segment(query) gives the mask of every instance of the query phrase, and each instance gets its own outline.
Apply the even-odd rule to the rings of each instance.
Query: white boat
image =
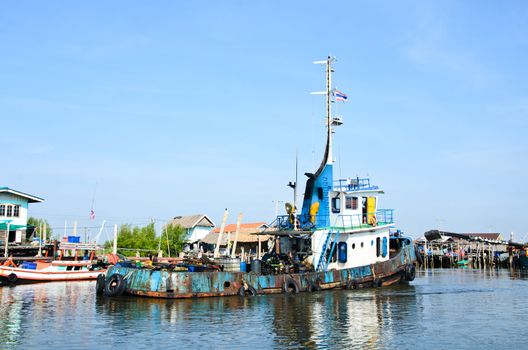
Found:
[[[5,261],[0,267],[0,280],[5,283],[11,285],[23,283],[62,281],[95,280],[98,275],[106,271],[102,262],[97,260],[95,253],[100,248],[94,244],[76,243],[61,243],[59,247],[59,259],[53,260],[44,258],[31,261],[24,261],[18,265],[12,258]]]

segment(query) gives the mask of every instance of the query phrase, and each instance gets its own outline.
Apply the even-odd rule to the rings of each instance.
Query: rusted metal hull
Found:
[[[253,273],[239,272],[174,272],[162,270],[142,269],[110,266],[107,273],[107,279],[114,274],[123,275],[126,282],[125,293],[139,296],[171,299],[180,298],[213,297],[243,295],[245,290],[257,294],[293,293],[342,288],[351,289],[369,287],[380,287],[408,281],[408,272],[415,260],[414,246],[409,245],[403,247],[397,255],[387,261],[370,265],[341,270],[273,275],[258,275]]]

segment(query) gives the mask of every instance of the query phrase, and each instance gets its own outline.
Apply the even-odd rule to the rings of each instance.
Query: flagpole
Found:
[[[97,186],[97,182],[96,182],[92,198],[91,208],[90,211],[90,219],[92,222],[95,218],[95,214],[93,210],[94,206],[95,197]]]

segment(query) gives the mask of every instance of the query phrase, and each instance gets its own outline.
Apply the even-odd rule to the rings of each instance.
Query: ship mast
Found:
[[[326,95],[327,113],[326,118],[328,137],[328,146],[327,164],[333,164],[332,143],[331,115],[331,75],[333,71],[332,64],[335,58],[328,56],[326,62],[326,76],[327,80]]]
[[[320,170],[322,170],[322,166],[326,164],[333,164],[332,141],[332,113],[331,109],[332,97],[332,73],[334,72],[332,64],[335,60],[335,57],[328,56],[326,60],[316,61],[312,63],[317,64],[324,64],[326,67],[326,91],[322,92],[313,92],[310,94],[319,95],[326,95],[326,116],[327,138],[327,145],[326,149],[325,154],[326,159],[323,159],[323,163],[321,165]]]

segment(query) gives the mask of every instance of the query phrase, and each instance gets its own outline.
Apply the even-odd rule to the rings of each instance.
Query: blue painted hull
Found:
[[[183,298],[243,295],[249,291],[253,294],[267,294],[289,292],[300,292],[342,288],[379,287],[412,280],[414,276],[409,276],[411,270],[414,274],[415,251],[413,245],[405,245],[397,255],[386,261],[370,265],[346,269],[321,272],[313,272],[272,275],[258,275],[253,273],[239,272],[175,272],[164,270],[142,269],[122,267],[109,267],[106,277],[107,282],[113,274],[121,274],[126,282],[125,293],[133,295],[162,298]]]

